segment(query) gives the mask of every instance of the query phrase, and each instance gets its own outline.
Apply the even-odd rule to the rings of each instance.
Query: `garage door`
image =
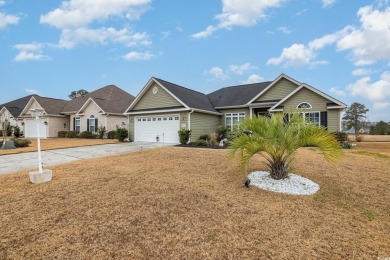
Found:
[[[180,130],[180,115],[167,115],[165,116],[155,116],[135,117],[135,136],[134,141],[138,142],[141,141],[152,142],[156,142],[156,138],[158,137],[160,142],[171,143],[179,143],[178,131]]]
[[[36,121],[32,119],[30,120],[25,120],[24,131],[24,136],[27,138],[36,138],[37,136],[37,128]],[[41,119],[39,126],[40,126],[40,137],[42,138],[46,138],[47,136],[46,127],[47,127]]]

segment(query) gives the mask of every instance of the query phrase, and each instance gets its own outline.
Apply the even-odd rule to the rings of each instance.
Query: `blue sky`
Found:
[[[91,91],[109,84],[114,84],[136,96],[152,76],[156,77],[206,93],[211,92],[221,87],[246,83],[273,80],[283,72],[301,82],[305,82],[327,93],[349,105],[353,102],[363,103],[369,108],[368,119],[372,121],[384,120],[390,122],[390,0],[363,1],[359,0],[203,0],[192,1],[167,0],[76,0],[58,1],[36,0],[32,1],[12,0],[0,0],[0,104],[33,93],[43,96],[66,99],[71,90],[85,89]]]

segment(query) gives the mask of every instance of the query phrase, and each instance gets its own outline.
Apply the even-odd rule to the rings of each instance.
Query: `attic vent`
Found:
[[[155,94],[158,92],[158,88],[156,87],[154,87],[152,91],[154,95]]]

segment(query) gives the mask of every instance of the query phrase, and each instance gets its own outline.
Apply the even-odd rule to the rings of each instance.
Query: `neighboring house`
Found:
[[[26,138],[35,138],[37,135],[37,128],[36,121],[32,118],[30,110],[40,108],[44,110],[44,114],[40,121],[40,135],[42,138],[53,137],[57,137],[59,131],[67,131],[72,130],[81,132],[86,131],[97,132],[98,127],[104,126],[107,131],[116,130],[116,126],[127,128],[127,117],[124,113],[129,104],[133,101],[135,97],[121,89],[113,85],[109,85],[72,100],[65,100],[43,97],[36,95],[32,95],[16,100],[12,101],[0,106],[0,113],[5,115],[11,114],[14,121],[10,124],[16,124],[20,126]]]
[[[302,113],[308,121],[323,126],[332,131],[340,131],[340,112],[346,108],[345,104],[305,83],[301,83],[283,74],[273,81],[235,86],[223,88],[207,95],[157,78],[151,78],[127,110],[125,114],[129,115],[129,130],[130,138],[135,141],[160,141],[178,143],[178,129],[188,129],[192,130],[191,141],[195,141],[200,135],[215,131],[219,125],[223,125],[232,130],[244,117],[261,116],[267,116],[271,113],[281,112],[286,114],[298,111]]]
[[[35,95],[30,98],[23,110],[17,118],[23,119],[24,129],[24,136],[27,138],[33,138],[37,137],[37,127],[35,119],[31,115],[31,110],[39,108],[44,110],[43,116],[41,118],[39,126],[39,131],[40,137],[44,138],[51,137],[57,137],[58,131],[65,131],[69,130],[69,118],[65,115],[61,114],[62,109],[68,101],[64,100],[45,97]]]
[[[129,103],[134,101],[135,97],[114,85],[109,85],[89,93],[81,97],[76,98],[67,102],[61,113],[69,116],[70,128],[71,130],[80,132],[87,131],[96,132],[98,127],[105,127],[107,131],[116,130],[117,127],[127,128],[127,117],[124,113]]]
[[[25,107],[28,102],[34,95],[30,95],[23,97],[4,104],[0,105],[0,117],[9,121],[12,126],[19,126],[19,127],[22,133],[24,128],[23,119],[19,118],[19,116]],[[2,130],[2,126],[0,124],[0,130]]]

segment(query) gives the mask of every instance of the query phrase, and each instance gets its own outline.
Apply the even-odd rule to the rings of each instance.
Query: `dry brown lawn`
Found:
[[[390,143],[378,150],[367,145],[364,149],[372,149],[366,154],[355,154],[364,148],[344,150],[346,155],[339,165],[327,164],[315,148],[306,148],[299,150],[294,171],[318,183],[322,187],[315,196],[298,196],[269,192],[252,187],[247,190],[241,183],[243,175],[237,167],[226,160],[226,150],[215,150],[180,148],[161,148],[111,157],[107,160],[91,159],[52,167],[54,174],[52,182],[39,185],[29,184],[26,171],[0,177],[0,259],[105,259],[109,258],[124,259],[335,259],[376,259],[380,257],[390,256],[390,158],[377,156],[390,148]],[[265,169],[260,156],[253,158],[250,166],[251,170]]]
[[[115,139],[90,139],[68,138],[49,138],[47,139],[41,139],[41,150],[48,150],[65,148],[85,146],[105,144],[116,143],[119,141]],[[21,153],[28,152],[37,151],[37,139],[28,139],[32,142],[29,147],[26,147],[8,150],[0,150],[0,155],[11,154]]]
[[[378,135],[362,134],[364,135],[360,135],[363,139],[364,142],[390,142],[390,135]],[[355,135],[353,134],[349,134],[348,137],[349,137],[351,141],[355,141]]]

